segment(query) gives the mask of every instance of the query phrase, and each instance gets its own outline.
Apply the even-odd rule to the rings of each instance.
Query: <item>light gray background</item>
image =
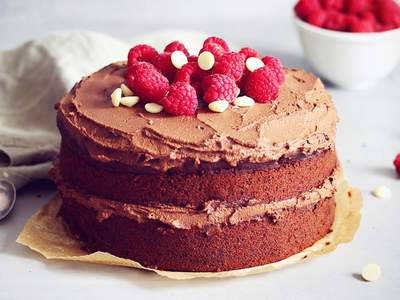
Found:
[[[77,263],[46,261],[34,253],[14,243],[18,233],[29,216],[48,200],[54,192],[54,186],[45,183],[35,184],[20,191],[15,211],[7,220],[0,223],[0,299],[72,299],[102,299],[129,298],[148,299],[153,298],[174,299],[238,299],[242,298],[271,299],[398,299],[400,294],[400,243],[399,239],[400,181],[394,174],[392,161],[396,153],[400,151],[400,73],[398,69],[383,82],[368,91],[343,91],[327,85],[337,106],[341,121],[338,128],[337,148],[350,183],[362,189],[364,196],[363,218],[360,229],[352,243],[340,246],[335,252],[307,263],[269,274],[232,279],[214,280],[195,280],[184,282],[171,281],[150,273],[117,267],[99,266]],[[269,1],[265,0],[219,1],[116,1],[104,0],[98,1],[0,0],[0,49],[11,48],[30,39],[44,36],[53,31],[68,30],[87,30],[100,31],[125,40],[130,40],[137,35],[159,30],[174,29],[200,30],[223,36],[243,46],[252,46],[263,52],[280,56],[287,65],[309,68],[302,56],[301,50],[291,18],[293,1]],[[370,262],[377,262],[382,266],[383,276],[378,282],[364,283],[357,276],[363,265]],[[386,200],[373,198],[369,192],[379,184],[387,184],[393,190],[393,198]]]

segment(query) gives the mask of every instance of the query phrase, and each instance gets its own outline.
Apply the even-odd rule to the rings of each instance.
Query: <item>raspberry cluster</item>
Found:
[[[246,107],[255,102],[264,103],[273,101],[277,98],[280,86],[284,81],[284,69],[279,59],[271,56],[261,57],[256,50],[246,47],[237,52],[232,51],[224,40],[218,37],[209,37],[204,41],[203,46],[198,55],[190,55],[185,46],[180,41],[174,41],[167,45],[162,53],[158,53],[153,47],[146,45],[138,45],[130,49],[128,56],[128,67],[125,77],[127,87],[145,103],[156,103],[158,112],[161,108],[173,115],[194,115],[200,102],[204,102],[210,109],[216,112],[221,112],[231,104]],[[245,101],[239,95],[253,98]]]
[[[400,28],[400,6],[393,0],[299,0],[295,6],[294,9],[298,17],[315,26],[337,31],[356,32],[377,32],[390,30]]]

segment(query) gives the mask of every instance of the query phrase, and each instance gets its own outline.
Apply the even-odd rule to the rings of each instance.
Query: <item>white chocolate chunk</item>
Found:
[[[211,102],[208,106],[208,107],[211,111],[220,113],[225,111],[229,106],[229,102],[225,100],[216,100],[218,101]]]
[[[365,265],[362,270],[362,272],[361,274],[364,280],[369,281],[374,281],[378,279],[381,275],[381,269],[379,265],[372,263]]]
[[[116,88],[112,93],[111,95],[111,99],[113,106],[118,107],[120,104],[121,99],[122,95],[122,90],[121,88]]]
[[[126,85],[123,82],[120,87],[122,91],[123,95],[123,96],[127,97],[129,96],[133,96],[134,94],[132,90]]]
[[[233,103],[235,106],[242,107],[249,107],[254,105],[255,103],[255,101],[251,98],[247,96],[241,96],[236,98]]]
[[[247,69],[251,72],[252,72],[264,66],[264,65],[263,61],[259,58],[255,57],[249,57],[248,59],[247,57],[245,64]]]
[[[138,103],[139,101],[139,97],[137,96],[129,96],[125,97],[122,97],[120,103],[120,104],[128,107],[132,107]]]
[[[205,52],[200,53],[198,57],[198,66],[203,70],[209,70],[213,67],[215,62],[215,58],[213,54],[212,53],[208,51],[203,51]]]
[[[372,191],[372,195],[378,198],[383,198],[388,199],[386,198],[391,198],[392,194],[391,190],[386,186],[382,185],[377,187]]]
[[[174,67],[178,69],[181,69],[183,65],[185,65],[188,61],[187,57],[186,56],[182,51],[176,50],[171,55],[171,61]]]
[[[156,103],[147,103],[145,106],[145,110],[150,113],[159,113],[163,110],[163,106],[160,105]]]

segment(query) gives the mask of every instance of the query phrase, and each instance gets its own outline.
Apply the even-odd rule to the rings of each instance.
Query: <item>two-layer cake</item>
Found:
[[[124,63],[114,63],[83,79],[59,102],[57,119],[62,138],[61,150],[52,173],[58,186],[63,203],[60,213],[70,230],[93,251],[105,251],[120,257],[132,259],[148,267],[166,270],[195,271],[220,271],[252,267],[282,260],[309,247],[329,232],[335,216],[335,200],[336,180],[340,174],[335,148],[335,130],[337,119],[335,108],[321,81],[313,75],[301,70],[285,69],[283,82],[276,99],[246,107],[231,105],[221,113],[212,112],[202,102],[198,86],[191,82],[196,89],[199,104],[194,115],[172,115],[164,110],[157,114],[149,113],[140,102],[132,107],[110,105],[110,95],[123,83],[127,84],[127,76],[131,67]],[[246,77],[251,72],[248,68],[236,82],[246,92]],[[220,56],[214,52],[216,64]]]

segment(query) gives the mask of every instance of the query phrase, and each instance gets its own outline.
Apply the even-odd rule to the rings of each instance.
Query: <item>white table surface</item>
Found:
[[[239,278],[207,280],[175,281],[163,278],[151,273],[127,268],[45,260],[39,255],[15,243],[15,239],[28,218],[55,193],[54,186],[48,183],[37,183],[19,191],[16,206],[12,215],[0,224],[0,299],[111,299],[122,298],[151,299],[155,298],[172,299],[233,299],[248,298],[260,299],[399,299],[400,291],[400,196],[400,181],[393,172],[392,161],[396,153],[400,151],[400,71],[399,67],[388,79],[368,91],[346,91],[327,86],[335,101],[340,117],[337,136],[337,146],[341,160],[350,183],[362,190],[364,198],[361,227],[350,244],[340,245],[336,251],[306,263],[271,273]],[[138,34],[155,30],[174,28],[195,29],[219,34],[226,37],[240,45],[253,46],[265,52],[280,56],[286,65],[309,68],[302,55],[295,31],[290,20],[290,7],[294,1],[268,1],[252,0],[246,2],[220,1],[216,4],[210,0],[201,2],[177,1],[96,1],[40,1],[0,0],[0,49],[13,47],[29,39],[43,36],[54,30],[86,29],[102,31],[114,36],[128,40]],[[378,281],[370,283],[363,282],[358,276],[364,264],[375,262],[381,264],[383,275]],[[369,194],[371,190],[382,183],[392,188],[393,195],[391,199],[376,199]]]

